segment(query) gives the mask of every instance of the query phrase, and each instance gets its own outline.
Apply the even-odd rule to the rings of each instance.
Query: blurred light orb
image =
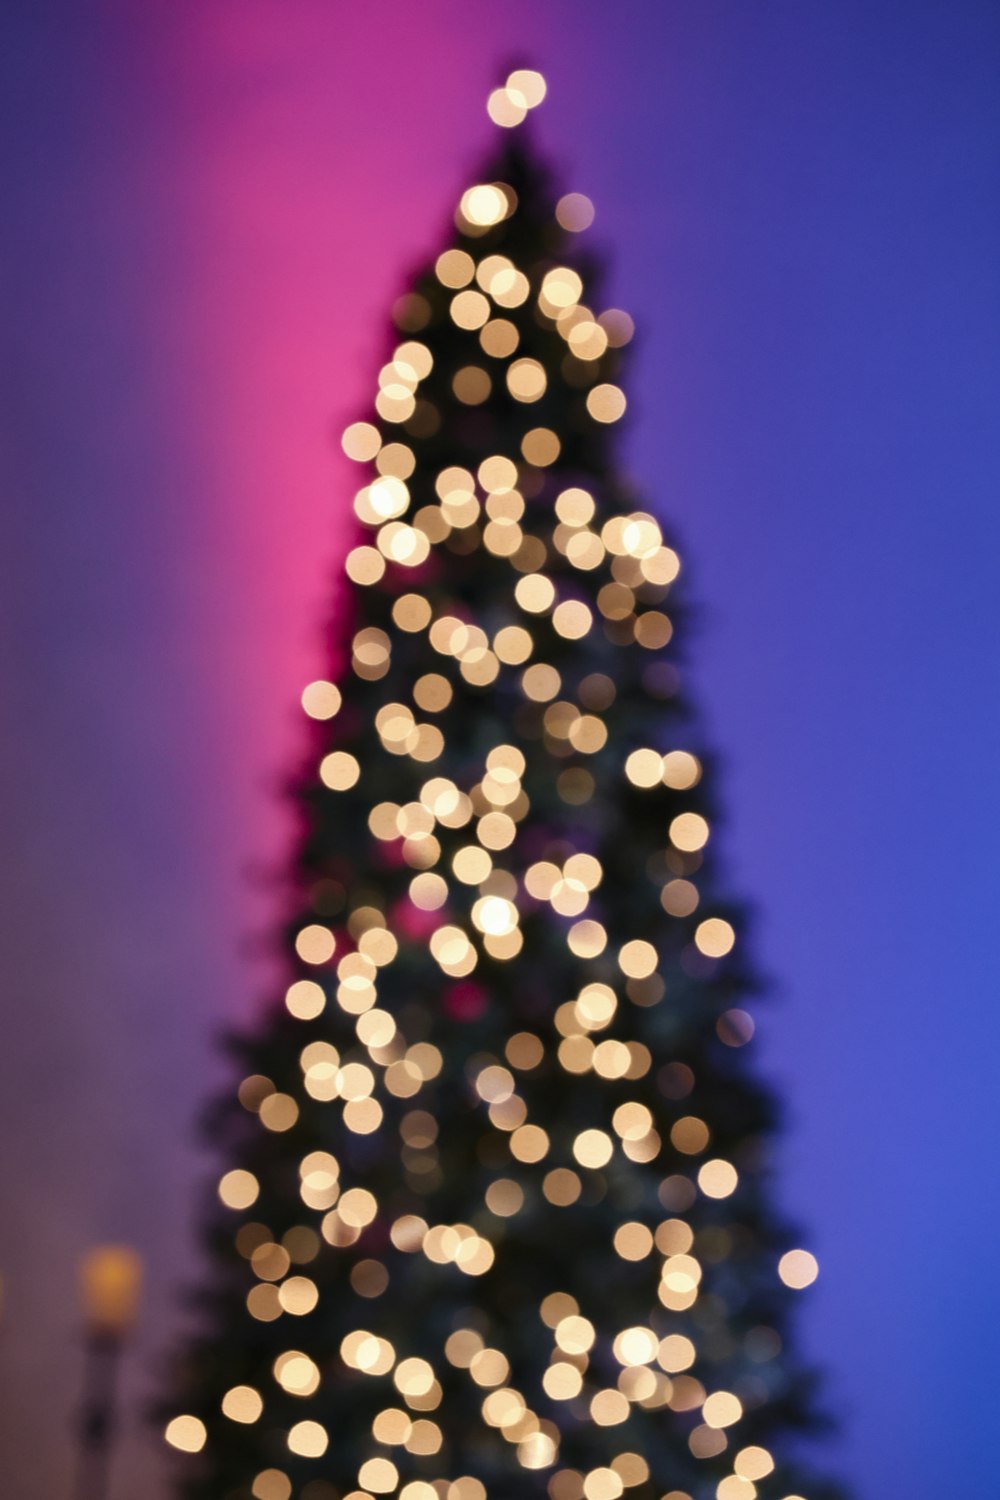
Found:
[[[180,1451],[194,1453],[201,1451],[207,1439],[207,1430],[204,1423],[197,1417],[185,1414],[175,1417],[167,1424],[164,1435],[167,1443]]]
[[[593,222],[595,215],[594,205],[586,195],[579,193],[569,193],[560,198],[556,207],[556,218],[561,227],[570,232],[581,232],[589,227]]]
[[[490,118],[497,125],[506,128],[512,128],[522,123],[528,113],[528,106],[523,94],[518,90],[507,87],[492,90],[487,102],[487,111]]]
[[[547,90],[546,82],[542,74],[535,70],[525,69],[518,69],[509,74],[505,86],[506,90],[523,99],[527,109],[535,108],[544,100]]]
[[[778,1270],[780,1278],[787,1287],[798,1290],[811,1285],[818,1278],[819,1266],[816,1257],[804,1249],[794,1249],[785,1253],[779,1261]]]
[[[500,222],[506,217],[509,210],[506,196],[499,187],[491,184],[478,184],[466,190],[460,201],[460,213],[470,224],[480,227],[490,227]]]

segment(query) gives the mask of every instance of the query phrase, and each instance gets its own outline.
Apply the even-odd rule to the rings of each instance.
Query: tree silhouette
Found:
[[[600,271],[583,247],[588,201],[556,196],[520,121],[542,90],[538,75],[519,70],[490,102],[502,140],[480,181],[461,196],[451,243],[394,307],[395,330],[371,420],[351,425],[343,446],[364,469],[328,681],[302,694],[311,734],[309,762],[295,790],[303,823],[286,941],[289,987],[253,1032],[232,1042],[242,1082],[211,1114],[210,1134],[227,1167],[205,1221],[209,1268],[198,1298],[199,1326],[179,1359],[167,1431],[191,1500],[328,1500],[397,1494],[404,1500],[615,1500],[744,1500],[833,1494],[800,1471],[789,1440],[813,1423],[811,1381],[789,1349],[789,1307],[816,1267],[773,1214],[768,1176],[775,1103],[745,1064],[754,981],[742,912],[719,881],[711,768],[681,684],[679,556],[613,461],[624,397],[618,377],[632,322],[619,310],[595,311]]]

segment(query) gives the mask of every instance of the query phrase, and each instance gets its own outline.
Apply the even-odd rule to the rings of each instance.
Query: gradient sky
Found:
[[[0,1468],[17,1500],[56,1500],[68,1489],[68,1428],[80,1375],[74,1277],[83,1248],[110,1237],[137,1243],[150,1262],[143,1331],[129,1362],[127,1426],[114,1497],[163,1495],[159,1455],[137,1423],[191,1258],[195,1112],[214,1075],[209,1039],[224,1019],[248,1014],[265,987],[269,890],[289,836],[275,787],[297,744],[297,691],[322,668],[319,630],[340,548],[349,482],[330,435],[363,411],[377,369],[386,307],[439,236],[491,133],[482,104],[504,61],[526,56],[551,82],[538,133],[567,183],[596,201],[595,239],[611,252],[611,295],[638,320],[626,462],[679,535],[703,610],[693,677],[724,766],[731,871],[759,909],[758,947],[777,999],[760,1008],[759,1059],[789,1100],[781,1197],[823,1266],[802,1307],[806,1348],[828,1371],[828,1403],[843,1423],[826,1459],[868,1500],[996,1495],[994,1368],[1000,1328],[996,1272],[996,861],[1000,735],[995,659],[1000,619],[997,419],[1000,9],[978,0],[534,0],[347,5],[336,0],[8,0],[0,56],[3,507],[0,528],[2,891],[5,1039],[0,1055],[4,1392]]]

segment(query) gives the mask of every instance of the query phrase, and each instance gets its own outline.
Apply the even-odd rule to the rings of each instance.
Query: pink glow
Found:
[[[166,309],[175,355],[166,378],[191,383],[183,396],[194,426],[186,435],[211,483],[207,506],[183,515],[178,539],[192,586],[185,628],[198,642],[205,700],[211,704],[201,749],[208,763],[229,764],[226,783],[212,787],[211,857],[230,886],[226,907],[239,926],[248,900],[236,867],[249,857],[273,867],[289,832],[286,812],[266,791],[301,751],[296,704],[301,685],[326,669],[322,632],[334,599],[334,569],[345,549],[355,477],[336,440],[344,425],[368,410],[390,309],[413,265],[435,250],[465,178],[492,136],[483,101],[511,47],[499,33],[486,45],[464,6],[379,5],[347,15],[345,6],[242,4],[157,14],[155,69],[176,113],[171,183],[185,265],[184,305]],[[516,10],[507,11],[502,28],[513,42],[519,31]],[[225,872],[219,865],[219,849],[236,852]]]

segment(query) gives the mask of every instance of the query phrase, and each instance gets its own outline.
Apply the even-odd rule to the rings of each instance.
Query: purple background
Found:
[[[779,1002],[760,1009],[760,1059],[790,1100],[782,1195],[824,1268],[801,1304],[808,1351],[829,1366],[829,1402],[845,1424],[828,1457],[866,1500],[995,1494],[996,1134],[997,553],[998,107],[1000,12],[992,3],[837,0],[564,0],[350,6],[329,0],[11,1],[0,46],[4,497],[1,540],[4,1033],[0,1065],[4,1386],[0,1469],[17,1500],[55,1500],[68,1492],[70,1420],[80,1378],[74,1275],[83,1249],[109,1237],[135,1242],[149,1260],[143,1325],[128,1365],[127,1422],[114,1496],[162,1496],[162,1459],[136,1418],[176,1315],[173,1292],[190,1261],[194,1112],[214,1074],[208,1039],[222,1018],[248,1013],[268,978],[259,957],[288,826],[273,789],[296,744],[298,688],[322,667],[318,628],[340,544],[348,481],[330,435],[369,400],[385,311],[416,257],[432,250],[490,132],[482,103],[505,58],[526,54],[550,79],[538,133],[573,187],[596,201],[595,237],[613,252],[612,294],[639,322],[627,461],[678,529],[705,613],[694,661],[700,696],[726,763],[727,845],[736,882],[759,904],[761,961],[779,980]]]

